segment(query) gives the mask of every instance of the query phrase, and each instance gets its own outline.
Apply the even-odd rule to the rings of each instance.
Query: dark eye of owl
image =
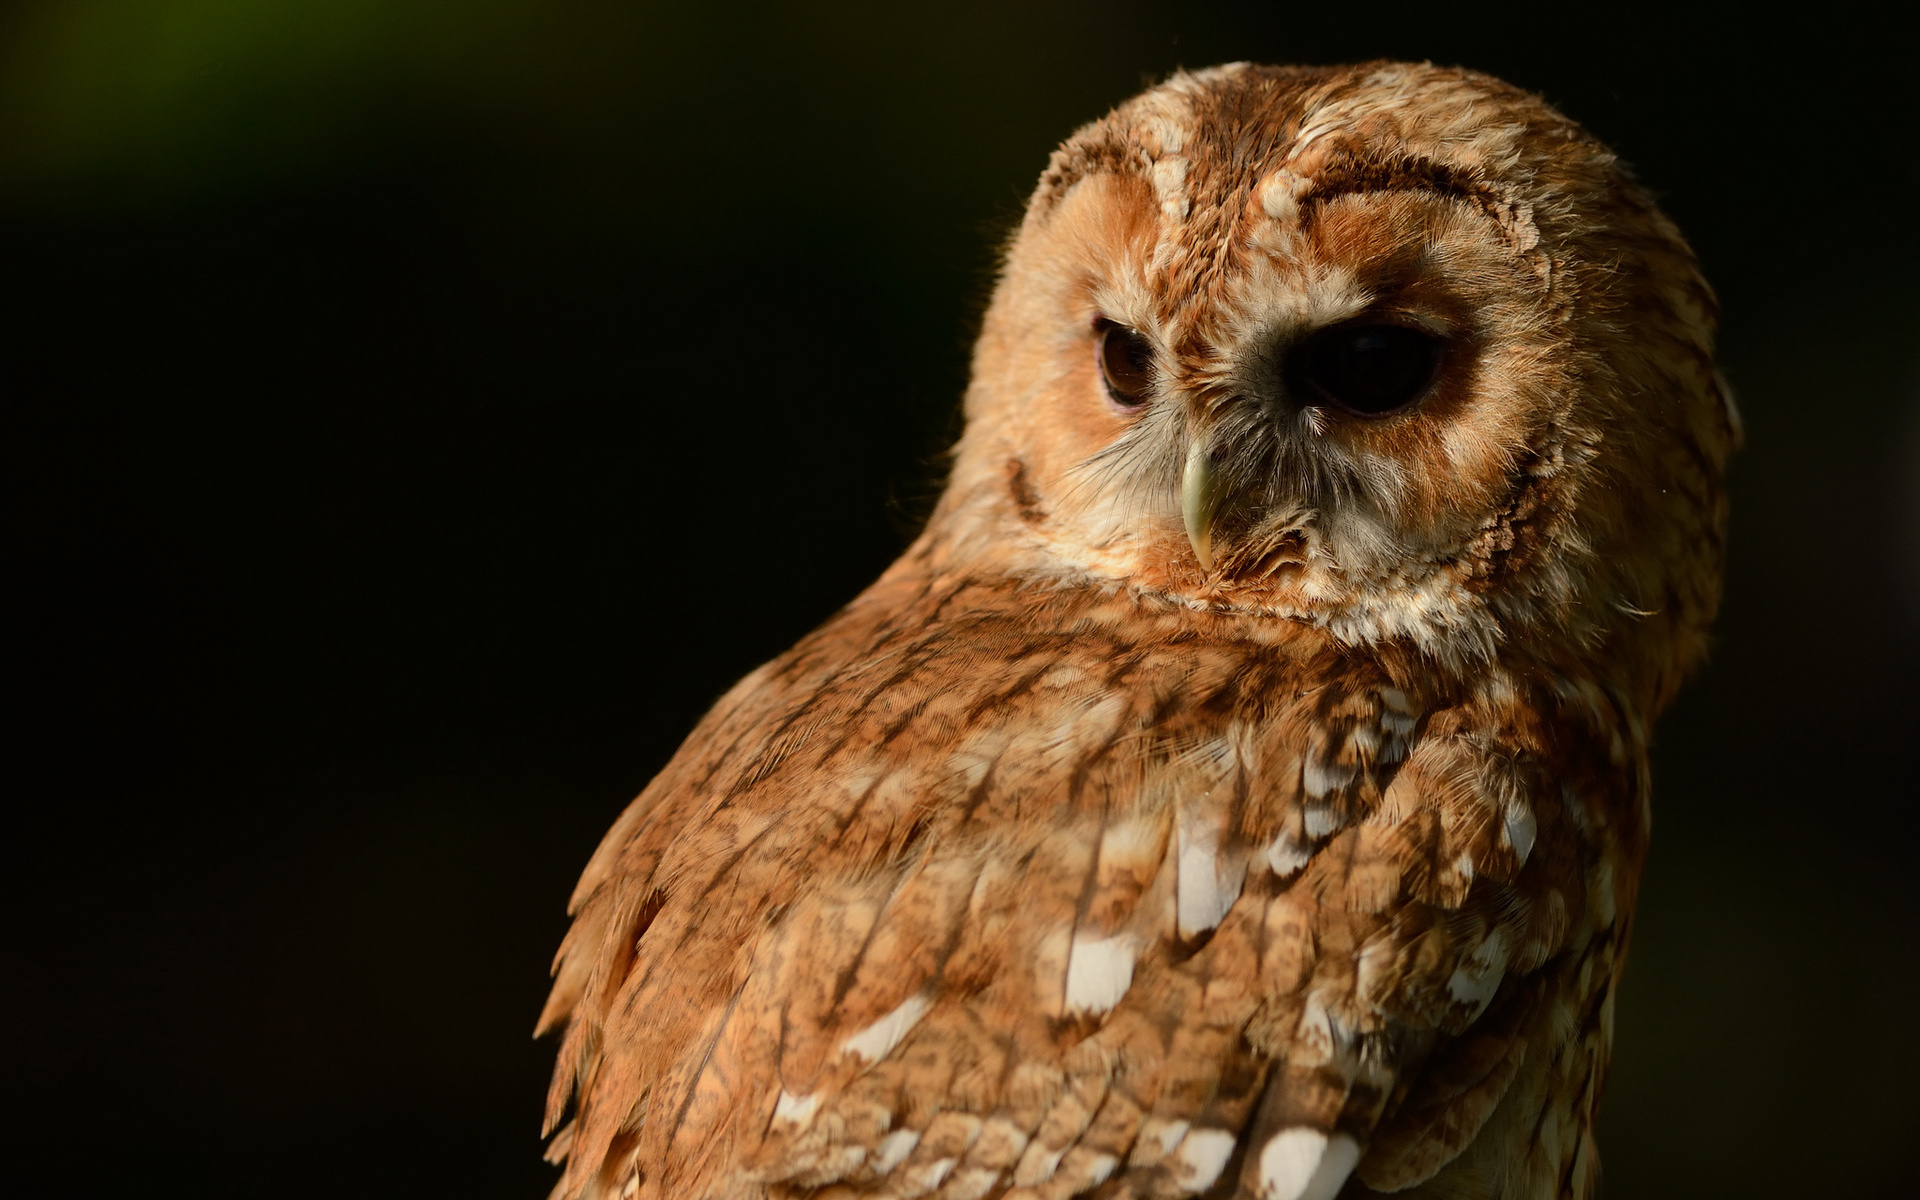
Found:
[[[1103,319],[1096,328],[1096,357],[1102,381],[1112,402],[1123,409],[1133,410],[1145,405],[1152,387],[1152,348],[1143,336],[1131,328]]]
[[[1389,324],[1353,324],[1330,327],[1315,333],[1293,352],[1290,365],[1295,375],[1315,392],[1342,408],[1365,415],[1385,415],[1412,404],[1426,393],[1435,376],[1440,358],[1441,340],[1418,329]]]

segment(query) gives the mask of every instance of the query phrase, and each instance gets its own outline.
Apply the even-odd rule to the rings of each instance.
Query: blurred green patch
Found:
[[[429,129],[512,127],[502,115],[560,89],[588,40],[577,19],[618,43],[659,6],[551,5],[525,0],[31,0],[13,8],[0,30],[0,187],[17,196],[53,193],[59,199],[131,189],[119,199],[160,197],[306,170],[343,153],[361,153],[387,136]]]

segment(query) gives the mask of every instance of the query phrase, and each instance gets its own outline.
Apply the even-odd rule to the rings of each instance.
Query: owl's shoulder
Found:
[[[985,1115],[1014,1107],[1020,1146],[1039,1137],[1080,1071],[1104,1090],[1129,1060],[1149,1093],[1196,1071],[1191,1112],[1177,1087],[1109,1131],[1080,1124],[1050,1153],[1080,1152],[1084,1172],[1129,1154],[1140,1171],[1221,1170],[1193,1123],[1242,1134],[1271,1069],[1302,1113],[1339,1095],[1373,1094],[1373,1120],[1398,1085],[1419,1151],[1376,1179],[1405,1182],[1436,1170],[1433,1127],[1479,1127],[1511,1082],[1498,1049],[1521,1037],[1539,1006],[1532,975],[1593,929],[1591,891],[1606,803],[1567,806],[1591,775],[1550,715],[1529,692],[1434,685],[1418,660],[1340,647],[1319,629],[1179,609],[1136,594],[896,572],[726,696],[612,832],[583,879],[547,1019],[571,1020],[551,1109],[556,1120],[579,1079],[573,1172],[627,1153],[696,1180],[732,1145],[768,1177],[836,1179],[834,1162],[885,1158],[885,1130],[916,1132],[902,1171],[946,1161],[940,1139],[955,1120],[977,1142]],[[1439,1092],[1394,1076],[1407,1045],[1455,1064]],[[1394,1068],[1369,1083],[1342,1056],[1363,1052]],[[999,1062],[997,1084],[956,1072],[960,1062]],[[1257,1060],[1239,1060],[1228,1028],[1242,1029]],[[1198,1043],[1152,1049],[1155,1028]],[[1435,1045],[1482,1027],[1472,1048]]]

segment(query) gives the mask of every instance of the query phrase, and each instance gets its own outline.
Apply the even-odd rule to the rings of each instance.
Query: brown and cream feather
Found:
[[[1227,67],[1177,76],[1078,132],[1053,156],[1012,245],[979,342],[950,484],[924,534],[880,580],[813,635],[733,688],[610,832],[581,879],[541,1030],[565,1029],[548,1110],[567,1198],[981,1197],[1587,1197],[1598,1169],[1593,1137],[1630,914],[1648,837],[1647,731],[1702,648],[1717,599],[1724,519],[1722,473],[1738,424],[1711,360],[1714,302],[1681,238],[1606,149],[1532,96],[1465,71],[1375,63],[1336,70]],[[1301,383],[1296,362],[1320,332],[1384,324],[1436,348],[1431,381],[1392,412],[1357,412]],[[1099,355],[1117,327],[1141,347],[1142,402],[1110,396]]]

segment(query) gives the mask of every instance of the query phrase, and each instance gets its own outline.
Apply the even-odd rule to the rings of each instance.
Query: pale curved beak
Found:
[[[1218,478],[1208,439],[1196,438],[1189,450],[1184,467],[1181,488],[1181,509],[1185,529],[1201,567],[1209,572],[1213,569],[1212,528],[1221,499]]]

